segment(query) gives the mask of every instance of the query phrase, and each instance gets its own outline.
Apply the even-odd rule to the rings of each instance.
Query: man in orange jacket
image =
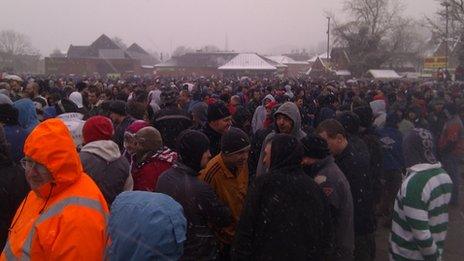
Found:
[[[248,187],[249,176],[247,162],[250,149],[250,143],[247,134],[238,128],[233,127],[221,137],[221,152],[209,161],[205,169],[200,172],[199,178],[212,186],[219,199],[228,206],[231,211],[233,221],[231,225],[218,231],[218,235],[219,239],[222,243],[222,249],[220,252],[220,259],[228,260],[230,248],[234,238],[236,227],[242,211]]]
[[[84,172],[70,133],[62,121],[58,119],[52,119],[39,124],[28,137],[24,146],[25,158],[21,161],[26,173],[26,178],[32,189],[19,207],[14,218],[9,230],[8,240],[1,255],[0,260],[30,259],[35,260],[103,260],[106,242],[106,230],[108,209],[105,199],[94,182]]]

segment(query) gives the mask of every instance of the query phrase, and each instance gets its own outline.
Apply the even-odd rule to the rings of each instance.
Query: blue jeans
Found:
[[[442,161],[443,167],[445,170],[449,175],[453,183],[452,197],[451,198],[450,204],[455,205],[459,204],[458,203],[459,192],[461,175],[460,170],[460,157],[449,154],[442,156]]]

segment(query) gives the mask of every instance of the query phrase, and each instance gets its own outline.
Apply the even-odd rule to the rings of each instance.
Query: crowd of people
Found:
[[[0,243],[2,260],[22,259],[153,260],[374,260],[376,256],[375,232],[380,225],[391,229],[389,247],[392,260],[439,260],[443,255],[448,222],[448,207],[458,206],[462,156],[464,152],[464,93],[460,84],[452,82],[368,81],[361,80],[331,81],[322,79],[263,77],[193,77],[177,78],[131,77],[116,80],[96,77],[14,77],[0,82],[0,208]]]

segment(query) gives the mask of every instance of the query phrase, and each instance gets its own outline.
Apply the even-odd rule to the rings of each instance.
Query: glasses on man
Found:
[[[35,162],[27,158],[22,158],[20,161],[21,166],[26,170],[26,169],[30,169],[35,167]]]
[[[29,171],[33,169],[35,171],[44,174],[42,173],[47,173],[49,172],[47,168],[44,166],[26,157],[20,160],[20,162],[21,166],[27,171]]]

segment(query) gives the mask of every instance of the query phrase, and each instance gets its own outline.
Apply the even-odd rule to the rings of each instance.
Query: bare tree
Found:
[[[124,50],[128,48],[128,47],[125,43],[123,39],[117,36],[116,36],[112,38],[112,41],[117,44],[120,48]]]
[[[212,52],[219,52],[220,50],[217,46],[213,45],[206,45],[201,48],[200,49],[201,52],[211,53]]]
[[[434,16],[429,16],[425,17],[426,23],[425,23],[432,32],[434,44],[437,44],[447,38],[450,48],[453,52],[454,58],[457,58],[459,64],[464,65],[464,42],[463,44],[464,36],[464,0],[435,0],[440,3],[440,7]],[[446,34],[446,19],[448,19],[449,28],[447,36]],[[444,3],[449,4],[447,11]]]
[[[147,49],[147,51],[150,55],[159,60],[160,58],[160,53],[151,49]]]
[[[57,49],[55,49],[51,52],[50,57],[57,58],[62,58],[67,56],[65,54],[60,51],[62,50],[60,50],[56,48]]]
[[[462,35],[464,26],[464,0],[435,0],[441,4],[445,2],[449,4],[448,12],[448,16],[450,28],[449,32],[451,38],[458,38]],[[439,38],[445,38],[446,24],[446,8],[442,5],[437,11],[434,16],[425,16],[426,26]]]
[[[401,12],[400,11],[402,6],[398,0],[346,0],[344,6],[345,4],[345,9],[354,19],[356,23],[369,28],[369,33],[372,35],[382,35],[386,33],[392,26],[394,22],[399,16]]]
[[[181,56],[183,55],[190,52],[194,52],[194,50],[192,48],[183,46],[179,46],[173,51],[172,56],[175,57]]]
[[[345,47],[351,59],[350,69],[354,75],[360,76],[369,69],[378,68],[384,63],[397,51],[396,47],[406,44],[401,38],[404,34],[401,30],[400,24],[406,24],[407,22],[401,15],[401,6],[398,0],[346,0],[344,6],[346,11],[350,18],[347,22],[339,23],[334,18],[334,28],[333,33],[335,37],[335,44],[340,46]]]
[[[33,48],[27,36],[12,30],[5,30],[0,32],[0,51],[13,55],[37,54],[37,52]]]

